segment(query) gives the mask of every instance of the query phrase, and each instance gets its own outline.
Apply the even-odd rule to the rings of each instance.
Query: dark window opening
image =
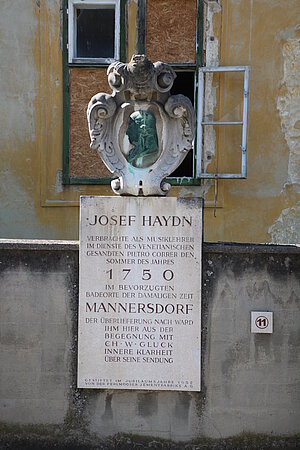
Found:
[[[183,94],[190,99],[194,106],[195,88],[195,72],[181,71],[176,71],[177,78],[175,80],[173,86],[171,90],[171,95]],[[181,164],[169,177],[193,177],[194,158],[193,151],[194,150],[190,150],[185,158]]]
[[[115,9],[76,9],[77,15],[76,17],[77,21],[77,50],[76,58],[114,58],[114,54],[115,14]]]

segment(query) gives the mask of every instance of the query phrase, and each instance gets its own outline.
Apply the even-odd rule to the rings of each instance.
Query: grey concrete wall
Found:
[[[300,420],[300,317],[299,248],[286,246],[261,246],[204,244],[203,264],[202,373],[202,389],[200,393],[83,390],[76,389],[78,275],[78,243],[9,241],[0,241],[0,317],[1,325],[0,448],[153,448],[268,448],[272,445],[278,448],[296,448],[300,446],[299,428]],[[270,335],[255,335],[250,333],[250,310],[268,310],[274,312],[274,333]]]

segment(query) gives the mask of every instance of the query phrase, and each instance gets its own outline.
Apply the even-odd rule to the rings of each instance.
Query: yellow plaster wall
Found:
[[[248,180],[225,180],[224,185],[224,208],[216,210],[216,218],[210,208],[205,210],[205,240],[212,241],[264,242],[293,243],[299,241],[299,208],[297,218],[297,197],[299,193],[299,163],[300,135],[299,130],[292,125],[300,120],[300,108],[295,106],[300,104],[300,70],[293,70],[294,65],[299,64],[300,26],[299,22],[300,12],[300,3],[296,0],[285,2],[278,0],[267,1],[261,0],[222,0],[222,9],[217,15],[214,32],[218,34],[219,21],[221,17],[220,45],[219,49],[220,65],[247,65],[251,66],[250,87]],[[282,116],[291,124],[291,134],[293,139],[288,139]],[[233,101],[228,90],[224,101],[227,111],[232,105]],[[278,102],[283,93],[285,109],[280,115]],[[284,77],[292,80],[290,91],[286,87]],[[289,57],[295,59],[291,63],[287,62],[285,53],[290,53]],[[224,143],[230,145],[230,137]],[[289,52],[285,46],[294,48]]]
[[[72,239],[78,239],[78,222],[79,218],[78,199],[81,194],[110,194],[109,187],[62,186],[62,179],[62,43],[62,23],[60,14],[61,0],[23,0],[27,7],[22,9],[22,14],[19,14],[20,4],[18,0],[4,0],[1,5],[0,26],[3,39],[1,47],[2,65],[0,113],[5,119],[3,126],[5,133],[1,133],[0,188],[0,238]]]
[[[286,117],[289,113],[294,124],[299,124],[300,114],[295,106],[299,92],[299,73],[296,69],[300,33],[299,22],[300,4],[298,0],[289,0],[288,4],[278,0],[222,0],[222,9],[214,17],[214,31],[218,39],[220,63],[226,65],[243,64],[251,66],[251,77],[248,180],[228,180],[217,183],[217,208],[205,208],[205,240],[210,241],[230,241],[249,242],[292,241],[296,239],[297,152],[299,141],[298,127],[287,130]],[[62,72],[60,0],[24,0],[26,6],[19,15],[19,0],[3,0],[1,7],[0,24],[2,42],[1,49],[0,114],[3,122],[0,140],[1,149],[0,172],[0,237],[15,238],[78,239],[78,200],[80,195],[111,195],[110,186],[62,186]],[[172,195],[196,195],[208,191],[206,195],[207,205],[213,205],[215,194],[214,186],[204,184],[202,188],[172,188]],[[289,72],[293,73],[293,84],[289,84]],[[230,107],[230,94],[223,104]]]
[[[126,11],[127,15],[127,57],[128,61],[130,61],[133,54],[137,52],[136,48],[137,46],[137,22],[136,24],[137,18],[137,6],[138,0],[128,0],[127,5]]]

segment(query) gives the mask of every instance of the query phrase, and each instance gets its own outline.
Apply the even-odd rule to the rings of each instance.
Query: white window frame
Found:
[[[120,0],[68,0],[68,59],[69,63],[86,63],[93,64],[102,63],[109,64],[115,60],[119,60],[120,52]],[[113,58],[77,58],[76,49],[77,24],[75,11],[77,8],[82,9],[102,9],[115,8],[115,24],[114,47],[114,54]]]
[[[198,94],[197,117],[197,137],[196,174],[197,178],[224,179],[228,178],[241,179],[245,179],[247,176],[247,161],[248,139],[248,122],[249,100],[249,84],[250,70],[249,66],[220,66],[218,67],[205,67],[199,68],[198,77]],[[244,72],[244,78],[243,109],[243,114],[242,121],[231,121],[227,122],[223,121],[203,121],[203,113],[205,97],[204,89],[205,77],[205,73],[214,73],[216,72]],[[208,126],[217,126],[236,125],[242,126],[241,161],[241,169],[240,173],[208,173],[204,171],[203,160],[204,162],[205,149],[203,143],[203,127]]]

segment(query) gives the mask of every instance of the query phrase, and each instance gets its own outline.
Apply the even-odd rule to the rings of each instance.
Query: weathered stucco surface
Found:
[[[72,323],[69,310],[72,288],[69,278],[74,265],[71,258],[72,252],[68,254],[57,254],[52,259],[46,251],[38,252],[24,252],[21,258],[22,251],[8,252],[7,256],[11,261],[7,264],[2,253],[0,259],[1,270],[0,279],[1,289],[0,298],[1,344],[1,422],[32,424],[37,423],[50,425],[61,423],[65,419],[68,409],[68,402],[69,376],[66,370],[70,356]]]
[[[230,65],[251,65],[250,89],[248,180],[229,180],[218,182],[216,191],[217,209],[207,207],[205,211],[205,241],[270,242],[299,242],[297,198],[299,186],[299,49],[300,29],[299,24],[300,4],[298,0],[289,0],[289,6],[279,0],[268,1],[262,0],[217,0],[208,2],[208,21],[204,23],[206,58],[211,64]],[[21,15],[19,0],[3,0],[1,4],[1,42],[0,115],[2,119],[0,140],[1,148],[0,175],[1,179],[0,198],[0,237],[74,239],[78,238],[78,200],[80,195],[111,195],[110,186],[63,186],[62,181],[62,57],[61,48],[62,24],[60,14],[61,0],[24,0]],[[222,81],[212,86],[213,100],[210,111],[214,109],[215,101],[220,102],[219,114],[235,111],[237,104],[236,95]],[[237,140],[230,132],[223,134],[216,135],[216,143],[222,147],[219,168],[237,166],[231,144]],[[186,196],[204,194],[208,206],[214,206],[215,184],[205,182],[201,188],[191,187],[172,188],[170,195]],[[131,52],[136,34],[130,32]],[[229,156],[222,148],[230,148]],[[133,25],[135,15],[128,20]],[[215,137],[211,136],[211,145]]]
[[[138,0],[128,0],[127,5],[127,19],[128,23],[127,34],[127,58],[130,62],[130,60],[133,54],[138,54],[137,45],[137,26],[138,4]]]
[[[297,433],[299,429],[298,405],[299,399],[296,393],[300,386],[299,372],[297,368],[299,363],[298,331],[299,315],[299,299],[300,291],[294,274],[291,273],[291,261],[288,256],[280,261],[276,256],[261,255],[254,258],[243,256],[238,268],[238,257],[231,255],[219,262],[213,261],[206,272],[207,286],[211,283],[208,278],[217,276],[213,299],[209,306],[208,325],[208,346],[206,380],[207,418],[204,419],[204,429],[212,436],[220,435],[225,436],[245,430],[255,433],[267,433],[286,434],[287,428]],[[250,311],[274,311],[274,334],[267,336],[250,334]],[[276,432],[274,426],[274,417],[276,417]],[[290,414],[285,414],[287,406]],[[219,264],[223,260],[223,267]],[[286,369],[293,366],[293,370]],[[290,273],[287,277],[287,269]]]
[[[214,218],[212,209],[207,209],[205,217],[206,229],[205,240],[224,240],[258,242],[299,242],[299,234],[296,230],[296,209],[297,185],[299,181],[299,149],[297,123],[300,119],[299,102],[299,82],[300,78],[299,65],[299,24],[300,4],[296,1],[290,1],[288,9],[283,2],[277,0],[270,2],[259,0],[240,1],[236,0],[224,0],[218,3],[222,8],[218,22],[216,18],[218,13],[214,13],[214,36],[218,35],[221,26],[221,35],[219,53],[220,65],[249,65],[251,70],[250,81],[248,176],[246,181],[229,180],[224,182],[224,209],[218,209]],[[234,111],[235,101],[230,92],[220,84],[220,102],[224,112]],[[218,144],[229,150],[234,137],[230,132]],[[224,163],[225,167],[233,167],[232,161],[227,158],[225,150]],[[215,51],[213,47],[210,53],[214,55]],[[232,152],[227,154],[232,158]]]
[[[0,445],[7,443],[6,448],[120,448],[124,449],[143,448],[163,449],[184,448],[191,450],[197,448],[236,448],[240,449],[297,448],[300,416],[299,390],[300,386],[299,364],[300,348],[299,322],[300,316],[299,249],[292,247],[211,244],[204,246],[203,266],[202,319],[202,387],[199,393],[82,389],[76,389],[77,359],[78,262],[78,244],[62,242],[2,242],[0,243],[1,321],[0,351],[1,355],[0,424]],[[274,312],[274,334],[255,335],[250,333],[250,311],[265,311]],[[294,447],[288,445],[288,438],[292,439]],[[228,443],[225,438],[237,439]]]
[[[273,225],[268,229],[272,237],[272,242],[283,243],[300,243],[300,202],[299,198],[300,190],[300,38],[287,38],[282,46],[283,70],[283,76],[281,83],[277,104],[278,109],[281,121],[281,128],[284,135],[289,152],[287,175],[283,190],[289,189],[299,196],[295,199],[294,206],[284,209]],[[296,29],[300,30],[300,23]]]
[[[20,2],[16,0],[1,2],[0,26],[1,32],[0,54],[1,58],[0,101],[1,130],[0,139],[1,152],[0,169],[0,237],[52,238],[77,236],[78,230],[77,218],[79,213],[74,209],[64,208],[58,213],[57,208],[42,208],[44,191],[58,193],[62,198],[68,194],[69,189],[62,189],[56,178],[57,171],[62,168],[62,85],[59,12],[60,0],[43,1],[27,0],[22,1],[22,13],[20,13]],[[50,49],[54,55],[49,55]],[[57,151],[53,153],[53,146]]]
[[[37,129],[36,130],[35,113],[36,101],[38,94],[38,73],[34,59],[34,37],[38,29],[33,2],[29,2],[28,7],[20,14],[15,14],[19,6],[19,1],[11,1],[1,3],[0,25],[1,35],[0,55],[1,61],[0,92],[0,112],[1,122],[0,145],[1,151],[0,174],[1,179],[0,186],[0,218],[1,234],[5,236],[9,229],[21,236],[21,228],[27,227],[27,222],[23,222],[25,208],[28,212],[28,224],[33,228],[32,232],[37,233],[39,228],[32,205],[35,194],[34,182],[31,173],[32,167],[36,166],[35,146]],[[42,231],[47,233],[46,228]]]

